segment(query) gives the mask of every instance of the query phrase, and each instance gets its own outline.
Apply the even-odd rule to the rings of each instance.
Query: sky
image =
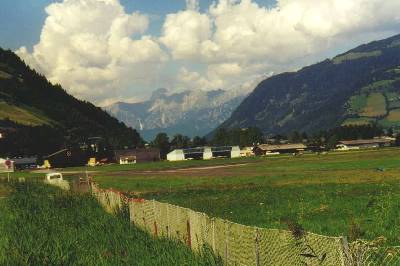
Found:
[[[187,90],[209,90],[218,89],[247,91],[253,88],[256,81],[277,73],[296,70],[302,67],[334,56],[363,43],[384,38],[400,33],[400,1],[395,0],[195,0],[3,0],[0,12],[0,47],[14,50],[27,63],[55,83],[59,83],[69,92],[79,98],[91,101],[102,107],[117,101],[134,102],[145,100],[158,88],[166,88],[172,91]]]

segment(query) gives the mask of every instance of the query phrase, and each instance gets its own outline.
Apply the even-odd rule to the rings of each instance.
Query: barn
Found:
[[[349,140],[341,140],[337,146],[337,150],[347,150],[360,149],[377,148],[384,147],[388,147],[394,144],[395,140],[395,138],[383,137],[379,138],[369,139]]]
[[[160,151],[159,149],[149,148],[145,148],[141,149],[135,149],[119,150],[115,150],[114,152],[114,156],[113,161],[120,164],[129,164],[145,162],[150,162],[159,161],[160,159]]]
[[[14,158],[12,159],[15,169],[22,170],[29,169],[33,169],[38,167],[38,158],[36,157],[22,157],[18,158]]]
[[[86,152],[81,150],[82,149],[63,149],[58,151],[43,158],[45,160],[49,161],[51,167],[56,168],[74,167],[87,165],[88,161],[88,156]]]
[[[271,154],[284,154],[291,153],[291,154],[295,153],[295,154],[304,152],[307,148],[307,146],[302,143],[299,143],[295,144],[263,144],[259,145],[254,148],[254,153],[259,156]]]

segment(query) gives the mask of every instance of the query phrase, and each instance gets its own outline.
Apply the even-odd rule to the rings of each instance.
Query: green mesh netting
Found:
[[[344,237],[330,237],[304,232],[292,232],[283,230],[267,229],[241,225],[221,219],[211,218],[205,214],[169,204],[155,201],[139,200],[128,200],[119,193],[115,191],[99,189],[96,185],[92,185],[92,193],[106,210],[113,213],[123,208],[124,204],[128,204],[130,221],[138,227],[155,236],[177,239],[190,246],[194,251],[199,252],[203,249],[205,245],[211,247],[215,254],[221,257],[226,265],[331,265],[357,266],[400,265],[400,247],[383,247],[379,241],[372,242],[358,241],[348,244]]]

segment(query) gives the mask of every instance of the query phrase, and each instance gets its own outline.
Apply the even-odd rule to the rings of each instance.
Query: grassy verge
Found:
[[[129,221],[122,217],[114,217],[105,213],[93,198],[61,191],[42,185],[30,183],[12,185],[15,191],[6,199],[0,202],[0,265],[216,265],[215,259],[210,255],[196,256],[186,247],[179,243],[156,239],[130,225]]]

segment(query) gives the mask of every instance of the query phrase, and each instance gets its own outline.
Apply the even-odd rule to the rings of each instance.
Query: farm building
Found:
[[[366,139],[354,140],[342,141],[341,140],[337,146],[337,150],[345,150],[364,149],[373,148],[388,147],[394,144],[395,138],[383,137],[382,138]]]
[[[167,154],[167,161],[180,161],[190,159],[205,159],[203,160],[219,157],[236,158],[240,157],[240,148],[237,146],[229,146],[225,147],[204,147],[184,149],[177,149]]]
[[[254,152],[254,147],[243,147],[240,152],[240,156],[243,157],[250,157],[255,155]]]
[[[140,149],[122,150],[118,150],[114,151],[114,156],[113,160],[118,163],[121,164],[131,164],[143,162],[150,162],[159,161],[160,159],[160,151],[157,149],[151,149],[145,148],[147,149]]]
[[[89,159],[85,151],[80,150],[82,149],[74,149],[76,150],[68,149],[63,149],[45,157],[44,156],[44,160],[47,160],[53,168],[59,168],[72,167],[83,166],[87,164]]]
[[[37,168],[38,166],[38,161],[37,157],[23,157],[19,158],[14,158],[11,160],[15,163],[14,164],[15,169],[19,169],[20,170]]]
[[[254,153],[259,156],[273,154],[295,153],[299,153],[304,152],[307,148],[307,146],[301,143],[297,143],[299,144],[275,144],[277,145],[271,144],[263,144],[259,145],[254,148]]]

